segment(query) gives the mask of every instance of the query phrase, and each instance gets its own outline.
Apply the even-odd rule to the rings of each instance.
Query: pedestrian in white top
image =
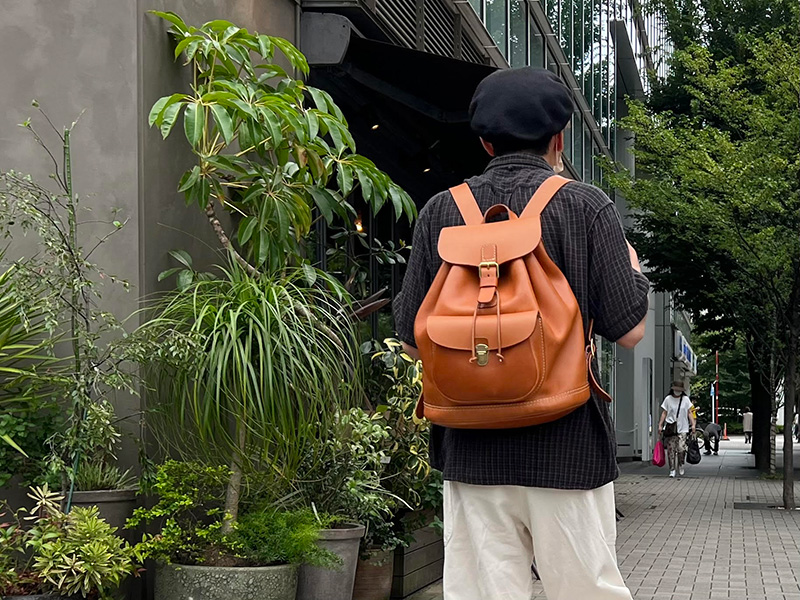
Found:
[[[673,478],[676,476],[676,470],[682,477],[685,472],[684,465],[687,448],[686,439],[690,429],[694,436],[696,429],[696,421],[691,412],[692,404],[689,398],[685,393],[685,388],[682,382],[677,381],[672,383],[670,394],[664,400],[661,406],[662,412],[658,429],[663,435],[668,457],[670,472],[669,476]]]
[[[745,407],[743,413],[743,429],[745,436],[745,443],[752,443],[753,425],[753,413],[751,412],[749,407]]]

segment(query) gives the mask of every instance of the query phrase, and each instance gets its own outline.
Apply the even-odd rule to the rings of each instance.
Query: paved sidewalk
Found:
[[[617,548],[621,570],[636,600],[800,600],[800,512],[766,509],[763,505],[781,505],[782,481],[760,480],[741,436],[720,444],[720,456],[704,456],[699,466],[688,465],[685,477],[674,480],[667,477],[667,470],[642,463],[621,464],[622,475],[616,484],[617,506],[626,517],[619,522]],[[412,600],[442,600],[440,584],[420,593]],[[537,582],[534,598],[546,599],[541,584]],[[800,455],[795,453],[795,464],[800,466]],[[800,500],[800,485],[796,485],[796,494]]]

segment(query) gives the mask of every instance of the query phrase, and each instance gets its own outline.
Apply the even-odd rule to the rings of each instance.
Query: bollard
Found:
[[[729,439],[727,433],[727,423],[725,423],[724,426],[724,428],[722,440],[725,441],[729,441]]]

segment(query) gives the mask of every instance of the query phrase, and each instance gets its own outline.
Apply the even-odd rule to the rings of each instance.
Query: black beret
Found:
[[[531,67],[523,68],[499,70],[481,81],[472,98],[469,111],[472,131],[489,143],[505,143],[536,142],[551,138],[565,128],[575,109],[569,90],[559,77],[548,70]]]

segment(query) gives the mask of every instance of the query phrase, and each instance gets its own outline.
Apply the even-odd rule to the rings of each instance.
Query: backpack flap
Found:
[[[496,247],[496,262],[501,265],[515,259],[531,254],[541,241],[541,225],[538,219],[527,218],[474,225],[450,227],[442,229],[438,243],[438,252],[444,262],[454,265],[473,266],[477,268],[486,258],[486,253],[483,249],[489,247]]]

